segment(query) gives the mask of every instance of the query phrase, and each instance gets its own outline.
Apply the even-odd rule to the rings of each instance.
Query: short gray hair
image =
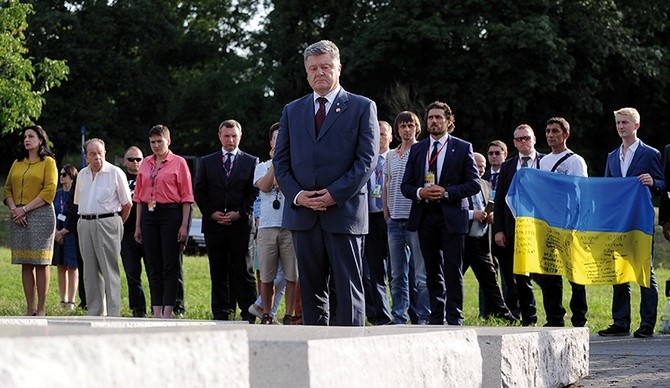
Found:
[[[304,61],[306,61],[308,57],[313,56],[317,56],[325,54],[329,54],[332,59],[339,61],[340,57],[339,48],[332,41],[326,40],[322,40],[312,44],[305,49],[304,54]]]
[[[105,149],[105,144],[103,140],[98,138],[93,138],[86,140],[83,147],[86,154],[88,152],[87,149],[90,143],[96,142],[100,143],[104,151]]]

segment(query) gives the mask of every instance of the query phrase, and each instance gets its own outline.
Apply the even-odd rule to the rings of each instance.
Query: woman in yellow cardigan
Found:
[[[17,156],[10,169],[4,188],[4,203],[11,209],[11,248],[12,264],[22,264],[22,281],[27,304],[26,315],[33,316],[46,316],[45,306],[50,277],[50,267],[52,257],[56,222],[53,203],[57,187],[58,173],[54,156],[48,145],[48,136],[40,126],[34,125],[23,129],[23,141]],[[37,307],[35,303],[35,293],[37,293]]]

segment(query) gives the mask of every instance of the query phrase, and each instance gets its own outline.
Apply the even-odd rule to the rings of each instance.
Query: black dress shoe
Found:
[[[630,333],[630,329],[619,326],[613,324],[608,328],[600,331],[597,333],[601,336],[628,336]]]
[[[653,328],[645,325],[641,325],[634,333],[634,337],[637,338],[648,338],[653,337],[654,332]]]

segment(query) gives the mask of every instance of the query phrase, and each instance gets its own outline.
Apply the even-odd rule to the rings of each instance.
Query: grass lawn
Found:
[[[10,264],[8,220],[8,209],[4,206],[0,206],[0,296],[0,316],[11,316],[22,315],[26,309],[21,283],[20,266]],[[205,256],[185,256],[184,261],[186,319],[210,319],[210,283],[208,262]],[[605,328],[611,323],[611,308],[612,286],[587,286],[587,294],[589,310],[588,317],[588,326],[593,332]],[[482,321],[478,319],[478,285],[471,270],[465,274],[465,292],[464,313],[466,325],[495,325],[501,323],[494,320]],[[662,234],[657,230],[655,246],[656,273],[659,284],[659,312],[665,300],[664,296],[665,282],[670,276],[670,244],[662,238]],[[84,311],[64,312],[58,306],[59,302],[56,267],[52,267],[47,307],[47,314],[51,316],[62,315],[83,315]],[[639,287],[632,283],[632,330],[639,326]],[[122,275],[122,316],[132,316],[128,306],[127,287],[123,270]],[[536,285],[535,292],[538,308],[539,325],[545,324],[541,293]],[[570,285],[564,281],[564,306],[568,307],[570,296]],[[148,299],[148,283],[145,278],[145,291]],[[283,316],[283,307],[279,313],[279,317]],[[569,324],[569,311],[565,321]]]

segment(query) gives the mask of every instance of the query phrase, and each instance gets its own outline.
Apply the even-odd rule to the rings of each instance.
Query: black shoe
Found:
[[[263,324],[272,324],[275,322],[273,322],[274,320],[270,314],[263,314],[263,316],[260,323]]]
[[[535,317],[531,317],[533,318],[526,318],[521,321],[522,326],[527,327],[535,327],[537,324],[537,318]]]
[[[650,327],[645,325],[641,325],[634,333],[634,337],[637,338],[648,338],[653,337],[654,330]]]
[[[608,328],[600,331],[597,333],[601,336],[628,336],[630,333],[630,329],[619,326],[613,324]]]
[[[557,322],[548,322],[544,324],[544,327],[563,327],[565,326],[564,322],[560,321],[555,321]]]

